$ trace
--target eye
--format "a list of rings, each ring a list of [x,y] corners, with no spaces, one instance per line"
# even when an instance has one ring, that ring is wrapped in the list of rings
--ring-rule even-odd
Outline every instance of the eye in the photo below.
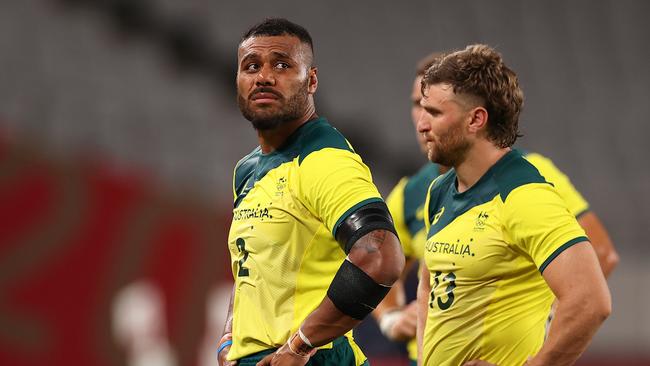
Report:
[[[247,71],[251,72],[256,71],[259,69],[259,65],[255,63],[251,63],[246,65],[245,64],[244,70]]]
[[[434,117],[439,116],[441,114],[439,110],[430,108],[424,108],[427,112],[430,115]]]
[[[280,62],[276,63],[275,67],[279,69],[285,69],[289,68],[289,64],[284,62]]]

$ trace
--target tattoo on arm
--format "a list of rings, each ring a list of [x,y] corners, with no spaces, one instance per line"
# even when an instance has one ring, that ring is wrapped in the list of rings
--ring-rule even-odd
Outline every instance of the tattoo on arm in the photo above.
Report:
[[[375,253],[379,251],[381,246],[384,242],[386,238],[387,234],[386,230],[375,230],[362,237],[353,247],[353,249],[362,249],[366,251],[366,253]]]

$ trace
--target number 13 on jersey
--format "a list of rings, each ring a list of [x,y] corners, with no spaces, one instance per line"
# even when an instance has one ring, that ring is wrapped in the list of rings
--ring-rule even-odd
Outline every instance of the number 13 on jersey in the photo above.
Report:
[[[434,278],[434,285],[431,290],[430,297],[429,307],[433,309],[436,304],[440,310],[445,310],[449,308],[453,303],[455,298],[454,292],[453,292],[456,287],[455,278],[456,280],[456,275],[452,272],[448,273],[442,278],[442,282],[448,284],[445,290],[448,299],[444,300],[438,295],[437,302],[433,300],[436,300],[434,293],[436,289],[440,284],[439,278],[442,274],[442,272],[436,270]]]

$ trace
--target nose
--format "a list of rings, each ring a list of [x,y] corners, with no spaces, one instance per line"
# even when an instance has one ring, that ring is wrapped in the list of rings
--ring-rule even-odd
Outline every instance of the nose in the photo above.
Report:
[[[276,80],[273,72],[273,68],[268,66],[269,65],[265,65],[261,67],[259,72],[258,72],[256,77],[256,81],[255,81],[257,86],[270,86],[275,85]]]
[[[417,122],[416,127],[418,132],[423,134],[429,132],[431,129],[431,125],[426,117],[426,113],[425,113],[424,109],[420,109],[418,119],[417,117]]]

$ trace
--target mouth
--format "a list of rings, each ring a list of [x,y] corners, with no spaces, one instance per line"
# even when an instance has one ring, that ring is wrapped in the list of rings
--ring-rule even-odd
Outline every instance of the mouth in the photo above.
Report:
[[[254,92],[251,96],[251,100],[257,103],[270,103],[276,101],[280,99],[280,97],[277,93],[269,91],[257,91],[259,92]]]

